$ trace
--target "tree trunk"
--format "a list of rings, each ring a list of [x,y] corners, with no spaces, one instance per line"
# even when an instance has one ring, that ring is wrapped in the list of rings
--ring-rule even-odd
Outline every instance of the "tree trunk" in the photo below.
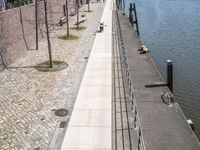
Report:
[[[77,10],[77,31],[79,28],[79,0],[76,0]]]
[[[90,10],[90,0],[87,0],[88,6],[88,13]]]
[[[52,54],[51,49],[51,43],[49,34],[48,19],[47,4],[47,0],[44,0],[44,7],[45,13],[44,11],[45,15],[45,22],[46,32],[48,45],[49,59],[49,67],[52,68],[53,68]]]
[[[36,50],[38,50],[38,5],[37,1],[39,0],[35,0],[35,20],[36,34]]]
[[[66,17],[67,25],[67,38],[69,38],[69,17],[68,4],[68,0],[66,0],[66,15],[67,19]]]

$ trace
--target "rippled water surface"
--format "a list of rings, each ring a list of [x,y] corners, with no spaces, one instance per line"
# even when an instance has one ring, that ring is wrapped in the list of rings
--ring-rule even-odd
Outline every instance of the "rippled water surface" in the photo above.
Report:
[[[163,77],[165,77],[166,71],[166,60],[171,59],[174,64],[174,90],[175,100],[179,103],[185,114],[187,118],[191,118],[195,125],[196,131],[196,135],[200,138],[200,0],[135,0],[136,4],[138,15],[139,24],[141,37],[142,41],[147,45],[153,58]],[[128,0],[126,2],[128,7]]]

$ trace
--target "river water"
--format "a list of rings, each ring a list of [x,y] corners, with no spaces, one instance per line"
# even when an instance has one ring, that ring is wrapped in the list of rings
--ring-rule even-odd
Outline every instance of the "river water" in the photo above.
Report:
[[[194,123],[195,127],[195,132],[200,140],[200,0],[134,0],[136,4],[139,22],[140,36],[142,40],[149,49],[150,53],[163,77],[167,76],[166,75],[166,59],[172,59],[174,66],[174,93],[175,99],[180,105],[184,113],[188,119],[192,119]],[[125,10],[128,15],[128,9],[129,3],[133,1],[129,0],[125,0]]]

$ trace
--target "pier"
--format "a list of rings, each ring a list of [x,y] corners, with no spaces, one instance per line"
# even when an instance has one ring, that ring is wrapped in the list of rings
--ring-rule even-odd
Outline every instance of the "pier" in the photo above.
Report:
[[[148,85],[154,85],[159,84],[164,82],[153,61],[149,54],[140,54],[138,50],[140,48],[141,44],[140,40],[137,35],[132,29],[132,26],[128,23],[128,18],[123,15],[122,12],[118,12],[123,40],[126,53],[126,58],[128,65],[128,69],[131,76],[132,83],[135,99],[140,120],[144,143],[147,150],[156,150],[165,149],[172,150],[170,149],[183,150],[196,150],[200,149],[198,141],[191,128],[187,123],[187,121],[181,109],[177,103],[169,100],[168,104],[164,103],[163,96],[166,92],[173,97],[170,90],[166,85],[162,86],[154,87],[145,87]]]

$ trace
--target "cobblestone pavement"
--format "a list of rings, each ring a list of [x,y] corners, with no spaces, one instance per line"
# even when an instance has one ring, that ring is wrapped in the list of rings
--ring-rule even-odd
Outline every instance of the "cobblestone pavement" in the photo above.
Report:
[[[82,64],[86,61],[84,57],[88,57],[96,29],[103,9],[104,3],[99,3],[97,4],[91,4],[91,8],[94,12],[90,13],[86,13],[87,20],[81,26],[86,27],[86,30],[80,31],[74,31],[70,30],[74,35],[78,35],[80,39],[73,41],[66,41],[58,39],[57,35],[64,35],[66,32],[65,26],[56,28],[51,35],[53,54],[53,59],[65,61],[69,65],[67,69],[57,72],[44,72],[46,73],[39,72],[32,67],[33,66],[46,60],[48,60],[48,56],[46,40],[42,40],[39,45],[40,50],[29,50],[26,56],[18,60],[14,63],[6,70],[0,73],[0,150],[7,150],[30,149],[47,149],[56,128],[60,121],[60,118],[54,115],[55,110],[63,107],[66,103],[69,110],[73,108],[73,102],[68,99],[69,95],[73,91],[72,86],[77,76],[79,76],[79,70]],[[71,24],[74,24],[74,20],[76,16],[71,19]],[[82,10],[81,14],[88,8],[85,6]]]

